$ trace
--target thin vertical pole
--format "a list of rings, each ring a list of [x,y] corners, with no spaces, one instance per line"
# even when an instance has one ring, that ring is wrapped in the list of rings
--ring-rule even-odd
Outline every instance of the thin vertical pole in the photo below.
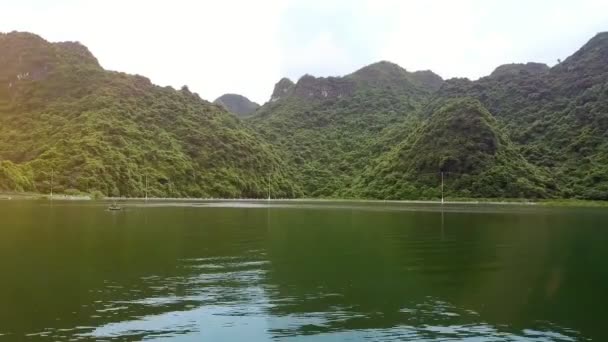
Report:
[[[147,203],[148,197],[148,176],[146,172],[145,179],[145,200]]]
[[[268,200],[272,199],[271,198],[270,191],[270,173],[268,176]]]
[[[442,205],[441,212],[441,239],[442,241],[445,240],[444,222],[444,209]]]
[[[52,167],[51,172],[51,188],[50,195],[52,201],[53,198],[53,193],[54,177],[54,170]]]
[[[445,173],[441,172],[441,203],[444,204],[444,174]]]

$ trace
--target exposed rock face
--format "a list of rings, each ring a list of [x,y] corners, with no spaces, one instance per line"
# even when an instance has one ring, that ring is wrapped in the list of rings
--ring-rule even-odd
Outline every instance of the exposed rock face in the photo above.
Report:
[[[352,95],[355,90],[356,83],[349,79],[342,77],[315,77],[307,74],[301,77],[295,85],[291,80],[285,78],[281,79],[275,86],[270,102],[276,102],[291,96],[302,99],[314,100],[334,99]]]
[[[230,112],[240,117],[245,117],[250,115],[258,109],[260,105],[256,103],[251,101],[247,98],[241,95],[235,94],[224,94],[215,100],[214,103],[220,105]]]
[[[294,95],[301,98],[310,99],[319,99],[321,100],[331,98],[340,98],[351,95],[355,89],[355,83],[350,80],[343,78],[334,77],[322,78],[324,77],[316,78],[309,75],[305,75],[296,83],[294,90]]]
[[[407,95],[437,91],[444,82],[441,77],[430,71],[419,71],[411,73],[391,62],[382,61],[364,67],[353,73],[342,77],[316,77],[307,74],[301,77],[295,84],[287,78],[283,78],[276,84],[270,100],[270,104],[289,97],[310,100],[338,99],[352,96],[355,92],[375,90],[389,91],[396,94]]]
[[[293,89],[295,85],[290,79],[286,78],[282,78],[279,82],[276,83],[273,92],[271,96],[270,102],[275,102],[284,97],[288,96],[291,92]]]

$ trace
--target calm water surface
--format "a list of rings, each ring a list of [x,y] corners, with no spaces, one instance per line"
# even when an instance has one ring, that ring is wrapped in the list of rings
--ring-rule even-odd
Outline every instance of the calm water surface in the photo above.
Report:
[[[139,205],[131,202],[123,212],[107,212],[103,203],[27,202],[1,201],[0,206],[0,341],[128,341],[132,340],[187,341],[399,341],[403,340],[442,341],[608,341],[608,210],[600,209],[446,205],[444,210],[434,205],[327,203],[292,204],[230,203]]]

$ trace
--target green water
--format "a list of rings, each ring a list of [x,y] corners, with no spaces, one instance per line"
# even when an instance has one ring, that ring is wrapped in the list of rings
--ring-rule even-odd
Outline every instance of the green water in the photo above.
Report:
[[[500,206],[428,205],[329,203],[288,204],[240,203],[139,205],[130,203],[123,212],[107,212],[103,203],[31,202],[1,201],[0,214],[0,341],[103,341],[114,340],[227,341],[359,341],[443,340],[487,341],[608,341],[608,209]]]

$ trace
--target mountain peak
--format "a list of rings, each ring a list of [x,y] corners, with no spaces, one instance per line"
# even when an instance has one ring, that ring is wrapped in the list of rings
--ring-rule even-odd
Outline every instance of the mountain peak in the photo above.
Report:
[[[600,47],[607,48],[608,46],[608,31],[604,32],[600,32],[598,33],[592,38],[589,41],[583,48],[588,48],[586,49]]]
[[[0,43],[1,51],[5,52],[5,60],[10,63],[10,59],[18,59],[20,64],[25,65],[33,59],[40,63],[45,62],[59,63],[66,62],[69,64],[90,64],[99,67],[99,64],[97,60],[87,47],[79,42],[70,41],[53,43],[47,41],[38,35],[27,32],[12,31],[8,33],[0,33]],[[39,56],[35,58],[33,56]]]
[[[585,69],[592,73],[606,70],[606,65],[605,61],[608,60],[608,32],[602,32],[597,34],[576,52],[561,63],[555,66],[557,70],[565,68],[569,71],[572,71],[576,69]]]
[[[608,65],[606,62],[608,59],[608,32],[603,32],[597,34],[575,53],[556,65],[551,70],[551,75],[560,81],[556,81],[560,85],[561,89],[567,93],[578,93],[582,92],[596,84],[601,84],[608,81]]]
[[[406,70],[397,64],[386,60],[382,60],[368,65],[361,68],[357,71],[355,72],[366,70],[382,70],[388,72],[403,71],[401,70],[405,71]]]
[[[544,63],[529,62],[527,63],[518,63],[504,64],[497,67],[490,75],[490,77],[499,77],[512,75],[527,74],[540,74],[548,71],[550,68]]]
[[[275,102],[287,95],[292,90],[295,85],[293,81],[292,81],[288,78],[284,77],[276,83],[273,92],[271,96],[270,102]]]
[[[0,190],[49,192],[49,164],[54,168],[54,188],[55,192],[84,191],[116,196],[140,196],[144,187],[152,197],[262,197],[271,189],[276,196],[295,196],[298,191],[282,173],[285,168],[272,147],[226,111],[201,99],[184,85],[180,90],[152,85],[146,77],[105,70],[98,65],[92,54],[80,42],[50,43],[36,35],[24,33],[0,34],[0,153],[3,160],[0,164]],[[146,174],[145,186],[141,177],[131,176]],[[271,171],[273,177],[271,183],[266,182]]]
[[[60,66],[72,69],[82,67],[94,69],[102,69],[97,60],[85,46],[76,42],[50,43],[34,33],[12,31],[8,33],[0,33],[0,82],[5,82],[15,89],[24,81],[36,81],[44,79]]]
[[[394,63],[385,60],[370,64],[359,69],[346,77],[350,77],[357,78],[362,80],[371,81],[377,81],[383,79],[392,74],[402,74],[407,72],[405,69]]]
[[[28,32],[16,31],[12,31],[7,33],[0,32],[0,41],[4,42],[8,40],[14,41],[18,41],[42,44],[49,44],[48,42],[38,35],[33,33]]]
[[[418,86],[426,88],[430,90],[435,91],[439,89],[443,85],[444,81],[439,75],[430,70],[422,70],[420,71],[416,71],[410,74],[412,79]]]
[[[256,103],[251,101],[244,96],[237,94],[233,94],[229,93],[221,96],[216,99],[214,103],[221,106],[230,112],[240,117],[250,116],[256,110],[261,106]]]
[[[496,131],[496,121],[477,99],[461,98],[448,101],[443,107],[433,113],[422,130],[420,138],[411,150],[417,153],[421,151],[429,151],[420,155],[412,166],[419,172],[429,172],[444,171],[462,173],[476,173],[487,160],[496,153],[502,142]]]
[[[68,41],[64,42],[52,43],[64,53],[64,57],[68,58],[70,63],[83,63],[83,62],[100,67],[99,63],[97,59],[90,51],[87,47],[79,42],[73,41]]]
[[[387,61],[380,61],[364,67],[345,77],[347,77],[355,80],[359,83],[378,88],[382,88],[399,89],[408,92],[415,88],[421,89],[425,91],[434,91],[438,89],[443,82],[442,78],[429,70],[413,72],[409,72],[397,64]]]

